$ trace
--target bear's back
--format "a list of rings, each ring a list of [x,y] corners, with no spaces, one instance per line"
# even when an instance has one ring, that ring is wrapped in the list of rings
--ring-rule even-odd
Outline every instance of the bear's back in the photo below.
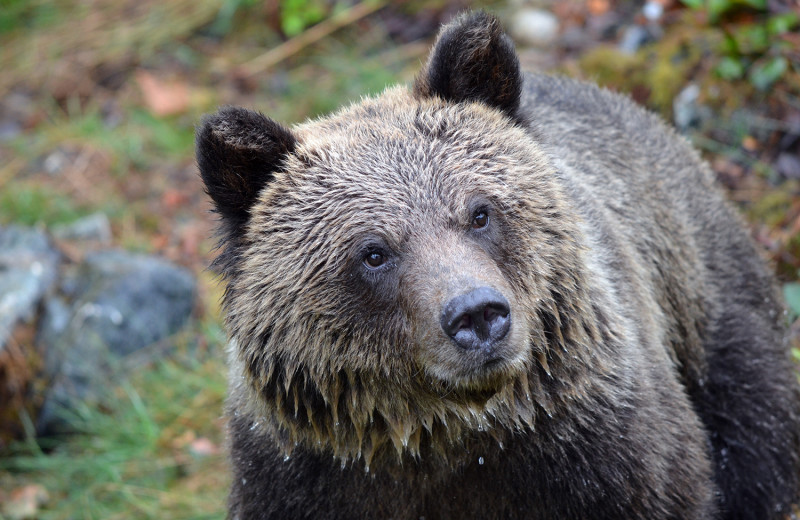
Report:
[[[688,142],[660,119],[619,94],[573,80],[537,75],[526,75],[520,111],[529,122],[533,138],[552,156],[561,183],[581,217],[593,260],[616,287],[617,303],[644,340],[639,345],[667,348],[686,391],[711,436],[712,455],[717,471],[717,483],[724,491],[740,486],[741,481],[768,483],[724,495],[721,504],[730,511],[762,517],[752,504],[784,500],[794,492],[793,481],[775,483],[774,475],[795,475],[797,456],[797,390],[787,357],[782,305],[773,280],[743,224],[714,183],[712,171]],[[790,405],[784,408],[775,401],[777,396]]]
[[[561,182],[579,213],[590,224],[585,227],[589,241],[614,260],[606,266],[629,284],[651,286],[634,292],[647,295],[648,289],[655,289],[648,307],[670,310],[665,326],[685,377],[700,378],[707,367],[701,356],[708,326],[726,312],[720,307],[741,305],[774,322],[780,308],[771,278],[736,213],[731,209],[713,180],[713,173],[686,140],[655,115],[638,106],[629,98],[592,85],[565,78],[531,74],[525,76],[521,111],[529,123],[534,139],[549,153],[557,166]],[[775,331],[774,341],[781,345],[780,328],[769,327]],[[643,302],[631,302],[632,308]]]

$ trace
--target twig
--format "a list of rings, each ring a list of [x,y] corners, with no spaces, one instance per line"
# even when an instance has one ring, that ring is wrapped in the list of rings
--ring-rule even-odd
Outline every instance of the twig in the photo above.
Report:
[[[4,186],[22,170],[25,164],[24,160],[20,158],[12,158],[8,163],[0,168],[0,186]]]
[[[297,36],[241,65],[241,76],[247,78],[260,74],[312,44],[331,34],[337,30],[353,23],[384,7],[388,2],[384,0],[366,1],[355,5],[310,28]]]

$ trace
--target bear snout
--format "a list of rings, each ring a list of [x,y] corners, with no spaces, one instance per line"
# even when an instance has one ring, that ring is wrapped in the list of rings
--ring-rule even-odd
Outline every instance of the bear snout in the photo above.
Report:
[[[490,287],[480,287],[450,299],[444,306],[441,318],[441,325],[445,333],[460,347],[468,351],[481,350],[488,353],[492,351],[494,346],[506,336],[510,328],[511,322],[510,307],[506,298],[498,291]]]

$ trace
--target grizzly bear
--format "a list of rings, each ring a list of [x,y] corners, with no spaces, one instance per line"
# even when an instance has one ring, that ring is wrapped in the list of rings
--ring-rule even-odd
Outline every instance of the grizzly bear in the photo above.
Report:
[[[204,119],[196,135],[200,173],[221,220],[221,252],[215,264],[227,283],[224,300],[229,336],[230,387],[228,423],[233,474],[228,517],[242,519],[765,519],[786,517],[798,491],[798,391],[785,337],[784,316],[772,278],[739,220],[713,184],[713,174],[694,150],[659,119],[622,96],[573,80],[521,73],[514,47],[494,17],[470,12],[444,27],[413,88],[396,87],[325,117],[289,129],[256,112],[230,106]]]

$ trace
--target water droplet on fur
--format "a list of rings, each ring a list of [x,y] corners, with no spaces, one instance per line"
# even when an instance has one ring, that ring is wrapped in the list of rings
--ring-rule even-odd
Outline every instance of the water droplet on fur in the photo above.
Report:
[[[723,468],[727,468],[728,462],[728,449],[723,447],[720,451],[720,468],[725,469]]]
[[[257,429],[260,424],[261,423],[257,421],[253,423],[250,428],[251,431]]]
[[[242,478],[241,481],[242,485],[246,485],[247,484],[247,480],[246,478]]]
[[[482,456],[478,458],[478,461],[479,465],[483,465],[484,463],[484,459]]]
[[[284,456],[283,459],[284,462],[288,462],[290,459],[291,458],[288,454]]]

